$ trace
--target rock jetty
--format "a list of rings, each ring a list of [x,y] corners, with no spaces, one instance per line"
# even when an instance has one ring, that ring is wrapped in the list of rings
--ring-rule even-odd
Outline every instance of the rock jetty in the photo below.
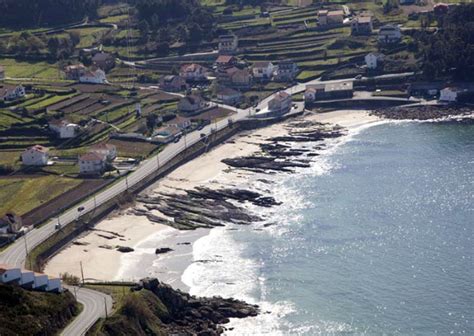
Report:
[[[379,109],[372,111],[371,114],[383,118],[398,120],[431,120],[445,118],[455,116],[463,116],[472,115],[474,112],[474,108],[465,107],[450,105],[427,105],[425,106],[420,106],[412,107],[402,106],[389,108]]]

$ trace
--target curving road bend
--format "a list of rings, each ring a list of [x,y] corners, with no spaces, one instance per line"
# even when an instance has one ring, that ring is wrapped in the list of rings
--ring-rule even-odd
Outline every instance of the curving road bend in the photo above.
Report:
[[[60,335],[63,336],[75,336],[84,335],[91,326],[97,321],[99,317],[106,317],[112,310],[112,298],[108,295],[92,290],[85,288],[66,286],[70,291],[76,295],[77,299],[83,306],[83,310],[80,315],[67,326]]]

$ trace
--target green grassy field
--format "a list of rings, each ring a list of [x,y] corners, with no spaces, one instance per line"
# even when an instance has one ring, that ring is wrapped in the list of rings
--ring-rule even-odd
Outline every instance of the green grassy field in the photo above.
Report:
[[[22,178],[8,178],[0,179],[0,213],[4,213],[8,211],[13,211],[20,215],[24,214],[44,203],[79,185],[82,181],[78,179],[65,178],[56,176],[43,176],[45,177]]]
[[[19,61],[12,59],[0,59],[0,64],[4,67],[5,71],[5,76],[12,78],[29,78],[38,79],[53,80],[57,80],[61,79],[60,73],[57,64],[53,63],[53,64],[45,62],[31,62]]]

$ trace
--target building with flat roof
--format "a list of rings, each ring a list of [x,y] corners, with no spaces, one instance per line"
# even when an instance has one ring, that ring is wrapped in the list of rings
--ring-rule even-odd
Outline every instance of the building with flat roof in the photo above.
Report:
[[[304,96],[306,103],[309,103],[320,100],[327,100],[338,99],[351,98],[353,95],[353,81],[341,81],[343,82],[327,83],[311,85],[307,85],[306,90]]]

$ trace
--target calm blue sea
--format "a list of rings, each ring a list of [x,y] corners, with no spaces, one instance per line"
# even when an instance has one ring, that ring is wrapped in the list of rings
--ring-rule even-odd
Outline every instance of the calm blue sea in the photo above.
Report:
[[[268,227],[261,223],[246,227],[239,226],[219,228],[197,241],[194,247],[194,259],[211,259],[211,263],[194,263],[185,272],[182,279],[191,287],[191,294],[231,296],[258,303],[264,312],[257,318],[232,321],[230,335],[474,335],[474,125],[441,123],[386,123],[360,130],[348,138],[335,140],[315,162],[313,167],[292,175],[273,176],[274,184],[256,186],[271,193],[285,204],[266,211]]]

